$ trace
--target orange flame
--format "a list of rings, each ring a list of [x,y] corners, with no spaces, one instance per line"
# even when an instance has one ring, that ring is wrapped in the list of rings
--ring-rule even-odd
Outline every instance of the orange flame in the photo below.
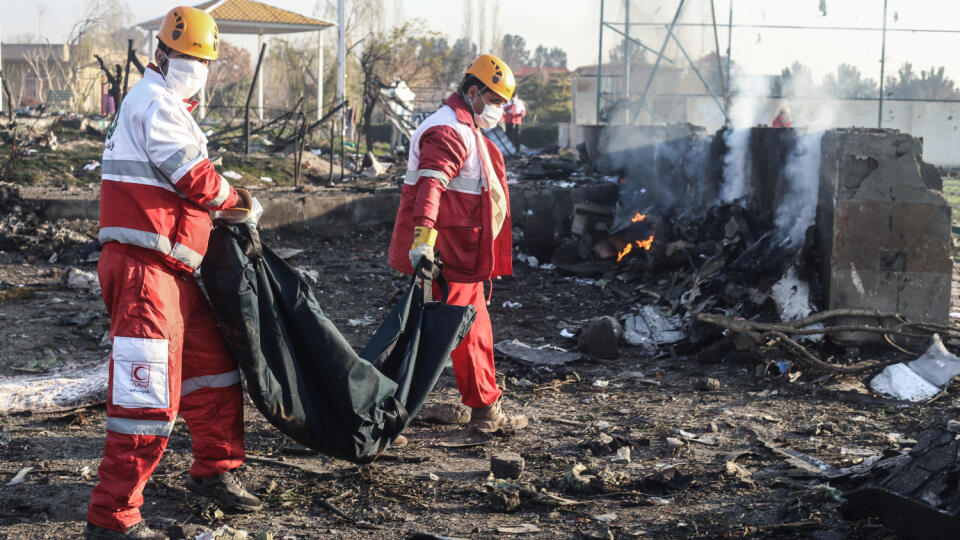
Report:
[[[651,234],[647,239],[641,241],[639,240],[629,243],[618,253],[617,260],[618,264],[622,259],[622,258],[632,251],[634,243],[639,248],[646,250],[650,250],[651,247],[654,240],[655,235]],[[636,212],[635,216],[630,220],[634,223],[640,222],[646,219],[646,215]]]

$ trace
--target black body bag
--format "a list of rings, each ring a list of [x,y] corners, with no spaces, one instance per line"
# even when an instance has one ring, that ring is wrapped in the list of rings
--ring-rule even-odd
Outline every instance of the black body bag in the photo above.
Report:
[[[246,380],[248,393],[259,410],[275,427],[299,443],[330,456],[358,463],[369,462],[399,434],[424,403],[451,353],[469,331],[475,317],[474,307],[446,305],[447,290],[438,265],[425,261],[411,279],[411,285],[359,355],[324,314],[309,285],[292,267],[260,242],[257,232],[247,227],[218,223],[211,235],[209,247],[201,267],[202,279],[223,335]],[[443,290],[443,302],[432,301],[432,280]]]

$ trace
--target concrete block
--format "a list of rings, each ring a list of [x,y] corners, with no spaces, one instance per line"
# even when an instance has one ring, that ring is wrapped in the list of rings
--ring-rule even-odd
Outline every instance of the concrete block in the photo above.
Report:
[[[952,265],[950,257],[950,208],[938,187],[942,184],[937,173],[922,161],[922,140],[894,130],[843,129],[827,131],[822,140],[820,182],[816,230],[817,248],[821,255],[820,273],[826,296],[825,309],[864,309],[903,314],[911,320],[940,324],[948,324]],[[848,335],[845,339],[857,341],[876,339],[876,336]]]

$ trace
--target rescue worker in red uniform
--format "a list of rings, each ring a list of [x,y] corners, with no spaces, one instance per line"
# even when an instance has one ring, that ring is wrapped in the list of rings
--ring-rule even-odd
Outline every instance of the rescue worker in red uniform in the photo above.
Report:
[[[509,139],[519,151],[520,145],[520,137],[522,121],[527,114],[526,103],[515,93],[511,99],[504,105],[504,116],[505,132]]]
[[[779,111],[772,124],[772,127],[779,127],[788,128],[792,127],[792,126],[789,114],[790,112],[788,107],[784,106],[779,109]]]
[[[212,312],[193,274],[205,254],[211,228],[211,211],[231,222],[255,226],[263,208],[244,190],[234,189],[215,170],[207,156],[206,137],[190,114],[197,102],[189,101],[206,83],[207,64],[217,58],[218,30],[210,14],[191,7],[176,7],[168,13],[159,30],[155,60],[125,98],[110,127],[103,155],[99,238],[103,246],[97,269],[109,319],[112,348],[106,416],[106,439],[98,483],[92,491],[84,537],[90,539],[160,539],[168,536],[152,530],[141,520],[142,490],[163,454],[178,412],[184,417],[192,438],[193,463],[186,479],[187,489],[218,500],[225,507],[243,511],[260,510],[261,501],[241,487],[232,471],[244,462],[242,399],[239,372],[215,324]]]
[[[504,159],[499,149],[479,131],[496,126],[502,116],[502,107],[514,93],[515,81],[511,70],[503,61],[493,55],[480,55],[467,69],[458,91],[448,97],[440,109],[421,123],[411,138],[408,166],[389,250],[390,265],[400,271],[411,275],[421,256],[432,260],[436,252],[444,265],[444,275],[450,283],[449,302],[455,305],[473,305],[478,313],[474,323],[464,340],[452,354],[453,367],[462,402],[471,409],[469,423],[473,428],[486,432],[524,428],[528,421],[524,415],[506,415],[501,408],[501,391],[496,385],[492,331],[483,284],[495,278],[512,273],[512,236]]]

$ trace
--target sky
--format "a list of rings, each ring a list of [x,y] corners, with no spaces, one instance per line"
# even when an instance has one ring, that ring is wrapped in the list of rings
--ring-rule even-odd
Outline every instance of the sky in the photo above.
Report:
[[[423,20],[429,29],[445,34],[454,40],[465,35],[465,12],[472,7],[476,27],[480,8],[486,9],[487,35],[494,31],[522,35],[531,49],[538,45],[563,48],[568,54],[568,67],[597,64],[601,0],[383,0],[389,23],[398,18]],[[872,31],[780,30],[734,29],[732,39],[732,59],[751,74],[776,74],[796,60],[809,66],[818,80],[842,62],[853,64],[869,78],[880,79],[881,32]],[[905,28],[960,29],[960,2],[953,0],[888,0],[887,73],[894,72],[904,62],[912,62],[916,70],[943,65],[954,80],[960,80],[960,64],[955,60],[960,46],[960,33],[948,34],[892,31]],[[725,51],[728,34],[725,26],[732,1],[734,24],[755,24],[878,27],[883,23],[883,0],[715,0],[721,49]],[[0,38],[5,43],[22,34],[38,34],[52,42],[62,42],[83,10],[87,0],[0,0]],[[673,17],[679,0],[632,0],[631,22],[668,23]],[[678,35],[691,56],[697,57],[714,50],[713,28],[679,28]],[[182,2],[166,0],[126,0],[136,22],[156,17]],[[680,23],[709,23],[711,19],[710,0],[688,0],[679,19]],[[654,49],[659,49],[667,33],[660,27],[634,27],[630,33]],[[269,0],[273,5],[312,16],[324,2],[315,0]],[[615,23],[624,21],[624,1],[606,0],[604,20]],[[609,48],[620,42],[620,37],[610,29],[603,31],[604,63],[608,58]],[[227,35],[225,39],[255,50],[255,39]],[[666,50],[667,57],[682,62],[681,52],[671,43]],[[499,15],[494,25],[494,11]]]

